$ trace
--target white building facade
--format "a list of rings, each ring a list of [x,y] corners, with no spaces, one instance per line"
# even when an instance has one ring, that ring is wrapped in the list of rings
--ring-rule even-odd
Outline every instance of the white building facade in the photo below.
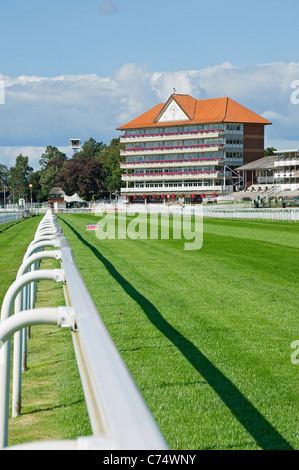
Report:
[[[263,151],[264,125],[270,123],[252,112],[234,102],[228,98],[198,101],[187,95],[172,95],[167,102],[159,105],[126,125],[119,128],[123,132],[120,138],[122,162],[120,167],[123,171],[122,180],[126,186],[121,189],[122,194],[132,202],[139,202],[143,200],[150,202],[161,202],[166,200],[174,202],[200,202],[206,197],[227,194],[233,190],[234,180],[240,178],[234,170],[244,163],[244,150],[250,158],[254,158],[256,152],[258,156],[262,156],[258,151]],[[256,150],[257,142],[260,148]]]

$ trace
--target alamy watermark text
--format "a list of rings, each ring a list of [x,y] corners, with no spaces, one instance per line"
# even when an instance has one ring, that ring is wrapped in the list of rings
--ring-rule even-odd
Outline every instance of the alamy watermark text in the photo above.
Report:
[[[5,88],[4,84],[0,79],[0,105],[3,104],[5,104]]]
[[[295,90],[291,93],[291,103],[295,105],[299,104],[299,80],[293,80],[291,84],[291,88]]]
[[[184,250],[198,250],[202,248],[203,240],[203,220],[201,216],[193,217],[190,215],[162,213],[136,213],[132,214],[122,213],[104,213],[97,224],[96,235],[100,240],[109,239],[111,240],[116,239],[120,240],[126,239],[135,240],[139,239],[144,240],[165,240],[169,239],[178,240],[184,240]]]

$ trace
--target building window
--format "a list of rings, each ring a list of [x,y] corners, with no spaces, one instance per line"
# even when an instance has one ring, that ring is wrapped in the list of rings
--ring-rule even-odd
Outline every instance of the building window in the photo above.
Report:
[[[227,124],[226,126],[226,130],[238,131],[242,130],[243,126],[242,127],[241,129],[241,124]]]

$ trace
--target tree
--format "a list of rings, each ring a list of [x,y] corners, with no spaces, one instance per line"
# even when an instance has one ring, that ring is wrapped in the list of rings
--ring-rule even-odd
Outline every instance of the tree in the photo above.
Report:
[[[9,171],[7,166],[2,164],[0,164],[0,182],[3,186],[4,183],[6,186],[8,179],[9,175]]]
[[[103,165],[105,175],[104,178],[104,186],[106,190],[110,195],[116,191],[120,190],[122,184],[121,179],[122,172],[120,166],[121,157],[120,156],[120,143],[119,139],[112,139],[109,146],[105,150],[99,154],[98,158]]]
[[[267,147],[264,151],[264,156],[270,156],[275,155],[274,152],[275,151],[277,150],[273,147]]]
[[[103,151],[106,147],[106,145],[102,142],[98,142],[93,138],[91,138],[83,144],[82,147],[81,151],[74,155],[73,158],[82,157],[87,158],[85,159],[95,158],[97,157],[99,153]]]
[[[6,165],[0,164],[0,190],[1,194],[3,191],[3,205],[5,205],[4,200],[4,194],[7,184],[9,175],[9,171]]]
[[[37,171],[31,174],[29,181],[33,186],[32,191],[33,200],[36,201],[42,201],[43,199],[40,182],[41,174],[42,176],[42,171],[40,170]]]
[[[9,171],[6,165],[2,165],[2,163],[0,163],[0,182],[3,183],[7,183],[9,174]]]
[[[67,162],[66,156],[60,152],[60,154],[56,154],[56,157],[49,158],[47,165],[41,173],[39,182],[41,189],[41,199],[48,199],[49,193],[52,188],[56,186],[59,174],[62,171],[63,167]]]
[[[29,188],[30,177],[33,173],[33,169],[29,165],[29,160],[27,156],[20,155],[16,159],[16,165],[10,168],[9,172],[8,185],[13,188],[16,193],[21,197],[24,197],[30,193]]]
[[[57,160],[57,158],[64,162],[67,160],[66,154],[62,153],[64,152],[59,151],[57,147],[49,146],[47,146],[45,153],[43,153],[39,161],[42,170],[44,170],[53,160]]]
[[[98,159],[86,158],[78,153],[66,162],[64,166],[57,176],[57,184],[62,187],[66,194],[71,195],[78,191],[80,196],[90,200],[93,194],[97,194],[103,190],[103,185],[104,173],[103,166]]]

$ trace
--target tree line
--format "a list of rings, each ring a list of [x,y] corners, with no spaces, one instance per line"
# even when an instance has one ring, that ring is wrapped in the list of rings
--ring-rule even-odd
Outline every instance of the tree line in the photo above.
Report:
[[[29,158],[21,154],[17,156],[15,165],[10,168],[0,163],[0,181],[2,194],[4,188],[17,198],[31,197],[31,190],[33,201],[48,201],[50,192],[53,187],[61,187],[68,196],[76,192],[87,201],[105,197],[111,198],[113,194],[121,189],[120,146],[119,139],[113,139],[108,146],[102,142],[97,142],[93,137],[82,144],[81,150],[69,158],[55,146],[47,146],[39,161],[40,169],[35,172],[29,164]],[[28,186],[32,184],[32,191]]]

